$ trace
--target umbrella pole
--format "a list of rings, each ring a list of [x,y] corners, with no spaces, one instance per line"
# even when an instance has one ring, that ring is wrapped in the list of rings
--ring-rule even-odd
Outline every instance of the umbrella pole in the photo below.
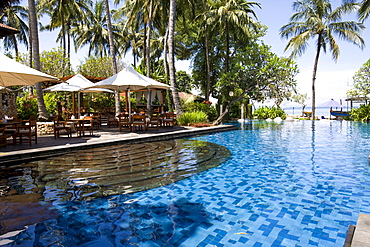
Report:
[[[128,99],[127,97],[129,108],[129,116],[130,130],[132,132],[131,117],[131,109],[130,94],[130,90],[128,87],[127,91]]]
[[[75,92],[72,92],[72,114],[75,115],[76,113],[76,108],[75,105],[76,107],[75,100]]]
[[[78,117],[79,119],[81,115],[80,106],[80,92],[78,92]]]

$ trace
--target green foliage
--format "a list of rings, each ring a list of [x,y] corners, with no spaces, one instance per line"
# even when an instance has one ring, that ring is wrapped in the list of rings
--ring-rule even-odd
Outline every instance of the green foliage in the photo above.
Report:
[[[180,125],[189,125],[197,123],[206,123],[207,121],[207,114],[203,112],[199,111],[195,111],[197,112],[186,112],[181,115],[177,118],[177,123]]]
[[[365,97],[369,94],[370,94],[370,58],[355,74],[353,77],[354,88],[348,91],[347,90],[347,95],[352,98]]]
[[[192,103],[183,104],[182,103],[184,112],[203,112],[208,116],[208,120],[211,121],[215,120],[217,117],[217,112],[215,107],[210,104],[195,102],[190,102]]]
[[[111,107],[115,107],[115,105],[114,94],[104,93],[95,93],[97,94],[93,94],[90,101],[90,109],[91,107],[94,112],[102,112],[104,108]],[[121,103],[125,103],[126,102],[120,101]]]
[[[81,65],[77,66],[77,72],[81,74],[86,76],[99,77],[107,78],[113,75],[112,62],[110,57],[102,57],[102,58],[90,56],[89,58],[85,59],[85,60]],[[124,67],[124,65],[121,61],[121,64],[118,60],[117,63],[118,71],[121,71]]]
[[[193,81],[190,75],[185,72],[187,71],[177,71],[176,74],[177,88],[179,92],[191,93],[191,92]]]
[[[56,49],[54,48],[50,51],[43,51],[40,55],[40,59],[41,71],[50,75],[52,75],[59,78],[67,76],[74,74],[70,61],[70,60],[67,56],[66,57],[62,48]]]
[[[278,57],[276,54],[272,53],[269,46],[263,44],[253,43],[238,52],[233,59],[233,65],[230,72],[224,74],[218,84],[218,88],[220,95],[218,99],[223,102],[231,100],[229,93],[233,92],[232,99],[236,101],[246,98],[262,102],[269,99],[274,99],[277,106],[284,100],[290,98],[296,87],[295,76],[298,72],[297,65],[291,60],[282,57]]]
[[[23,93],[25,94],[19,96],[16,98],[17,110],[17,116],[21,119],[29,119],[31,115],[32,116],[36,117],[38,113],[38,110],[37,99],[35,95],[31,95],[28,93]]]
[[[350,114],[354,121],[370,122],[370,105],[362,105],[358,108],[355,108],[351,110]]]
[[[40,61],[41,71],[50,75],[60,78],[66,76],[68,76],[74,74],[69,58],[65,56],[62,48],[56,49],[54,48],[50,51],[43,51],[40,55]],[[19,62],[28,66],[29,66],[28,59],[29,58],[29,54],[20,54],[17,60]]]
[[[286,113],[279,107],[272,107],[262,106],[254,111],[253,115],[259,119],[266,119],[268,118],[273,119],[277,117],[281,117],[283,120],[286,119]]]

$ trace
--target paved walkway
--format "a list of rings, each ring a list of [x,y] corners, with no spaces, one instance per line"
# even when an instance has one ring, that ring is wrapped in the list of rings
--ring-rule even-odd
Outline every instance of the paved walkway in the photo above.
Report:
[[[232,125],[220,125],[217,126],[198,128],[176,126],[174,127],[160,127],[159,130],[154,129],[150,129],[147,131],[130,132],[127,130],[120,132],[118,128],[109,128],[106,126],[102,126],[100,130],[95,130],[92,136],[77,137],[75,132],[70,138],[62,134],[60,138],[55,139],[54,135],[38,136],[37,145],[33,141],[31,146],[28,144],[18,144],[14,146],[10,144],[11,140],[9,140],[9,146],[0,149],[0,165],[3,164],[18,162],[33,159],[52,156],[56,154],[64,153],[89,148],[98,147],[104,145],[108,145],[126,143],[135,143],[155,141],[166,140],[216,132],[234,130],[236,127]]]

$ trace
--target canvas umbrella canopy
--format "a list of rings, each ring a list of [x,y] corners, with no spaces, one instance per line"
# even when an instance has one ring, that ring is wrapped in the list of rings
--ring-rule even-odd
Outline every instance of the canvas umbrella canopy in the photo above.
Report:
[[[87,87],[91,87],[95,84],[80,74],[76,74],[65,82],[64,83],[60,83],[51,87],[44,89],[46,91],[57,91],[78,92],[91,92],[89,93],[96,92],[104,92],[113,93],[113,91],[108,89],[100,88],[90,88],[86,89]],[[78,117],[80,117],[80,94],[78,94]]]
[[[6,87],[11,86],[34,86],[37,82],[48,81],[60,81],[60,79],[50,75],[46,74],[22,64],[17,62],[1,53],[0,54],[0,86]]]
[[[121,71],[113,76],[99,82],[94,85],[94,88],[105,88],[119,91],[124,90],[128,92],[128,95],[130,95],[130,91],[134,91],[146,89],[150,88],[155,89],[169,89],[170,86],[156,81],[139,73],[134,69],[130,66],[127,66]],[[129,112],[131,115],[131,104],[129,99],[128,101],[129,108]]]
[[[331,100],[319,105],[318,107],[332,107],[343,108],[344,106],[332,99]]]
[[[346,107],[344,106],[332,99],[331,100],[319,105],[318,107],[330,107],[330,115],[329,115],[330,117],[328,118],[331,118],[331,114],[332,110],[333,107],[338,108],[342,108]]]

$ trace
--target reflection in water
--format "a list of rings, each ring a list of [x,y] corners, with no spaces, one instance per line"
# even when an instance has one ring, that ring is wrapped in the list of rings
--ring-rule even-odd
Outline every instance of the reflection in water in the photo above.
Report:
[[[70,201],[81,200],[87,200],[102,196],[132,193],[166,185],[186,178],[210,168],[218,166],[230,156],[229,150],[219,145],[203,141],[187,140],[174,140],[170,141],[127,145],[110,146],[76,152],[30,163],[1,168],[0,179],[0,235],[11,230],[20,230],[26,225],[42,222],[44,214],[49,214],[50,218],[55,218],[59,216],[47,208],[52,204],[58,204]],[[27,214],[27,224],[22,217],[22,208],[28,206],[32,209]]]
[[[2,197],[22,194],[37,193],[42,195],[44,201],[62,202],[116,194],[126,194],[162,186],[186,178],[192,175],[217,166],[228,158],[230,154],[227,148],[211,143],[191,140],[171,140],[173,141],[127,145],[111,146],[88,150],[85,150],[30,163],[3,168],[0,176]]]

